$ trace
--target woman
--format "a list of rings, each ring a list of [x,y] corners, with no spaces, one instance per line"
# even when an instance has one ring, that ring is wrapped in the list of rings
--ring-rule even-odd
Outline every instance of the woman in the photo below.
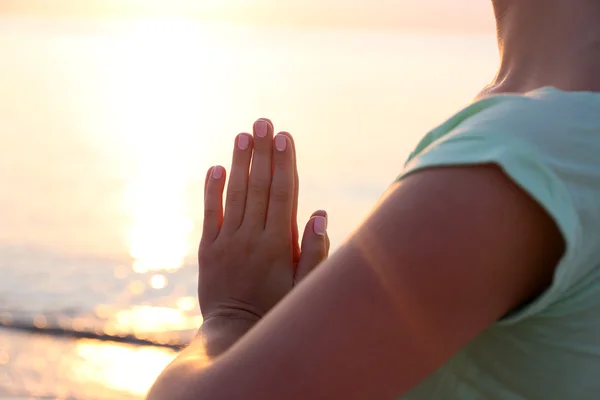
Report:
[[[598,399],[600,390],[600,225],[600,0],[494,0],[502,62],[496,79],[466,108],[426,135],[413,153],[400,177],[366,221],[332,257],[319,264],[326,252],[323,214],[316,214],[308,224],[301,254],[296,248],[294,150],[290,135],[278,134],[273,141],[270,121],[260,120],[254,125],[254,137],[239,135],[234,155],[224,217],[220,198],[225,180],[223,167],[214,167],[207,178],[205,227],[200,247],[199,295],[205,320],[198,338],[161,375],[150,392],[148,399],[303,399],[544,399]],[[296,288],[291,288],[317,264],[318,268]]]

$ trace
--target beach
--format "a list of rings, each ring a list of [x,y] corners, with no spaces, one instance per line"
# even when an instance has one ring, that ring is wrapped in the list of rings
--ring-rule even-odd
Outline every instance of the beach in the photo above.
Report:
[[[262,28],[207,24],[186,20],[159,20],[82,23],[16,18],[0,20],[0,162],[2,223],[0,229],[0,325],[30,327],[37,333],[0,328],[0,398],[140,399],[162,368],[174,357],[174,347],[188,343],[202,321],[196,299],[197,271],[195,253],[200,234],[204,173],[213,164],[229,165],[234,135],[250,129],[255,118],[271,117],[277,130],[287,130],[295,136],[300,174],[300,227],[314,210],[327,209],[333,251],[355,229],[402,169],[404,162],[422,136],[470,101],[493,76],[497,56],[493,35],[441,35],[387,31]],[[129,337],[144,345],[63,337],[56,330],[109,339]]]

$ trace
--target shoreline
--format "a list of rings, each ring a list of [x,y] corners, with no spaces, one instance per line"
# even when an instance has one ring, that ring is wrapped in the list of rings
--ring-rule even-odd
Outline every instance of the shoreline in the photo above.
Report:
[[[131,334],[120,336],[111,335],[89,331],[78,331],[70,329],[66,329],[57,327],[49,327],[43,328],[30,324],[17,322],[17,323],[6,324],[0,322],[0,330],[8,330],[18,332],[42,335],[53,337],[75,339],[89,339],[104,342],[109,342],[134,345],[157,347],[178,351],[185,347],[185,343],[161,343],[147,339],[142,339]]]

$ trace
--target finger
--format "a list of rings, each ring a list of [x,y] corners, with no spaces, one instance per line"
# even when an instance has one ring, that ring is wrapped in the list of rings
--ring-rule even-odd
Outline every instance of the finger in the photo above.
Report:
[[[291,134],[287,132],[281,132],[278,134],[287,136],[291,144],[292,158],[294,173],[294,189],[292,210],[291,223],[291,232],[293,256],[294,263],[298,262],[300,255],[299,234],[297,218],[299,191],[299,178],[297,166],[297,157],[294,140]]]
[[[325,223],[326,233],[325,237],[326,247],[326,256],[330,255],[329,254],[330,248],[330,238],[328,234],[327,230],[329,219],[327,212],[324,210],[319,210],[314,212],[311,216],[311,218],[315,216],[321,216],[325,217]]]
[[[226,232],[234,231],[238,229],[243,219],[245,209],[247,193],[249,168],[252,155],[252,136],[247,133],[242,133],[236,137],[226,197],[225,209],[222,230]]]
[[[320,215],[324,217],[325,217],[325,226],[326,232],[325,236],[326,246],[326,258],[329,254],[330,250],[330,238],[327,230],[329,221],[328,213],[324,210],[319,210],[313,214],[313,216]]]
[[[273,126],[266,120],[260,119],[254,123],[254,145],[248,189],[245,211],[242,224],[247,226],[251,229],[264,229],[269,197],[272,174],[272,160]]]
[[[216,166],[210,169],[206,179],[207,181],[205,192],[204,205],[204,215],[202,241],[214,241],[219,233],[223,217],[223,211],[222,198],[225,180],[225,169],[220,166]]]
[[[285,135],[278,135],[274,138],[273,155],[273,176],[271,186],[266,224],[266,230],[281,235],[290,235],[292,227],[291,223],[293,211],[294,181],[293,155],[289,138]]]
[[[204,195],[206,198],[206,192],[208,185],[209,180],[212,173],[212,171],[214,167],[210,167],[205,177],[204,191]]]
[[[302,241],[301,254],[295,276],[295,283],[297,284],[312,272],[320,263],[326,259],[327,255],[327,217],[321,214],[315,213],[306,225]]]

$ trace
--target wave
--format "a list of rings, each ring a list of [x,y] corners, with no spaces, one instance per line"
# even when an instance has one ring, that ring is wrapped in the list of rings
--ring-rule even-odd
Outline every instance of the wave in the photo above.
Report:
[[[178,352],[188,344],[178,341],[170,340],[166,342],[156,339],[149,338],[147,339],[138,337],[133,334],[112,335],[101,332],[90,330],[78,330],[54,326],[47,326],[41,327],[36,325],[33,321],[16,319],[11,321],[0,321],[0,328],[10,330],[56,337],[78,339],[91,339],[101,341],[135,345],[150,346],[172,349]]]

